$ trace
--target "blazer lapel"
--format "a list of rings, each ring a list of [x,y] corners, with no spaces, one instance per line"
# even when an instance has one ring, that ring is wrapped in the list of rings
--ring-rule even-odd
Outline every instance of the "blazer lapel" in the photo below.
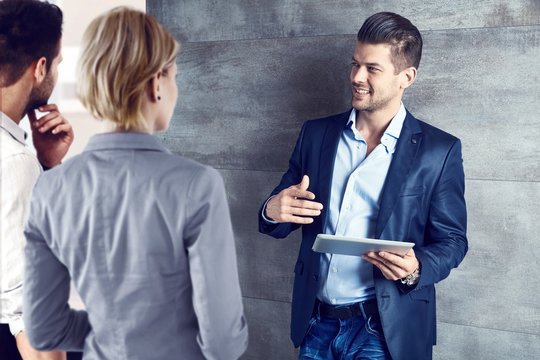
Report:
[[[380,238],[381,234],[384,229],[393,210],[395,204],[400,194],[416,155],[422,140],[422,132],[418,122],[407,110],[407,115],[404,121],[403,127],[398,141],[396,150],[386,178],[386,180],[381,197],[379,212],[376,227],[376,238]]]
[[[324,204],[324,208],[322,212],[322,227],[321,232],[323,232],[327,222],[332,181],[336,154],[340,136],[348,121],[350,115],[350,111],[338,115],[330,122],[323,136],[319,164],[319,182],[320,186],[319,191],[319,200]]]

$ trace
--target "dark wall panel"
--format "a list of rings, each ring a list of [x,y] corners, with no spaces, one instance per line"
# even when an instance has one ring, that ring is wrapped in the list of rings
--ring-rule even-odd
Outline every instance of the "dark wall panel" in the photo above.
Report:
[[[186,44],[180,58],[180,98],[170,130],[164,136],[166,144],[174,151],[220,168],[281,171],[285,168],[296,137],[303,121],[347,110],[350,106],[349,65],[355,41],[353,36],[329,36],[320,38],[304,38]],[[540,136],[540,117],[536,114],[540,104],[540,87],[540,73],[535,68],[540,57],[540,25],[513,29],[481,29],[429,32],[425,33],[425,50],[417,81],[406,93],[404,104],[417,116],[462,138],[466,174],[470,178],[509,180],[535,180],[540,176],[537,141]]]
[[[469,180],[466,184],[469,220],[469,253],[460,267],[452,272],[449,278],[437,285],[438,293],[438,319],[443,322],[468,326],[540,336],[540,302],[537,295],[540,288],[540,277],[535,275],[539,270],[540,248],[538,244],[538,234],[540,234],[540,223],[538,219],[538,204],[540,204],[540,182],[510,182]]]
[[[415,24],[422,30],[458,29],[469,28],[538,25],[540,17],[540,3],[536,0],[513,0],[509,1],[489,0],[472,1],[468,0],[444,1],[410,1],[390,0],[383,1],[361,0],[341,0],[337,1],[319,0],[288,0],[284,1],[270,0],[230,0],[226,1],[210,0],[166,0],[162,1],[148,1],[148,11],[158,17],[185,40],[193,42],[293,37],[335,35],[339,34],[355,34],[365,18],[374,13],[381,11],[394,11],[414,20]]]
[[[236,239],[240,278],[243,295],[248,297],[290,302],[292,286],[294,265],[296,260],[300,242],[300,230],[285,239],[275,239],[258,233],[258,212],[260,204],[264,201],[264,196],[271,191],[280,178],[282,174],[259,171],[227,170],[221,170],[229,196],[229,201]]]
[[[536,69],[540,56],[540,26],[526,26],[517,28],[473,29],[430,32],[425,34],[425,47],[423,61],[420,66],[418,81],[405,96],[405,103],[417,116],[426,118],[432,124],[449,131],[462,139],[467,178],[527,181],[534,181],[540,179],[540,169],[538,140],[540,136],[540,119],[536,109],[540,108],[540,72]]]
[[[249,345],[247,351],[241,358],[243,360],[274,360],[297,359],[297,353],[291,344],[289,338],[290,303],[286,302],[272,301],[248,298],[244,298],[244,307],[246,316],[248,320],[249,332]]]
[[[311,38],[186,44],[180,58],[180,98],[170,130],[164,136],[167,144],[172,150],[211,165],[222,168],[281,171],[285,168],[303,120],[345,110],[349,107],[350,92],[347,88],[348,68],[354,44],[354,37],[341,37]]]
[[[460,326],[443,323],[439,324],[438,339],[438,344],[434,349],[434,359],[439,360],[467,360],[471,359],[488,360],[494,359],[507,360],[526,360],[537,359],[540,352],[540,335],[535,335],[481,328],[470,326]]]

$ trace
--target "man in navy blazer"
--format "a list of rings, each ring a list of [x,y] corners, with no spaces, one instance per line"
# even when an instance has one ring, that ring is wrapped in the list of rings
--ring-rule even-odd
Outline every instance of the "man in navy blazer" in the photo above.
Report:
[[[385,12],[368,17],[359,31],[351,65],[352,110],[330,117],[309,121],[304,124],[289,162],[289,168],[262,207],[259,216],[259,231],[281,239],[302,226],[302,241],[296,265],[292,304],[291,337],[295,347],[300,346],[300,359],[369,359],[420,360],[432,358],[432,348],[436,341],[436,323],[435,284],[448,276],[451,269],[457,267],[467,253],[466,213],[461,145],[459,139],[417,119],[407,111],[401,101],[404,90],[415,82],[422,49],[422,40],[418,29],[408,20],[396,14]],[[321,233],[412,242],[416,245],[404,257],[383,251],[352,256],[316,253],[312,249],[315,237]]]

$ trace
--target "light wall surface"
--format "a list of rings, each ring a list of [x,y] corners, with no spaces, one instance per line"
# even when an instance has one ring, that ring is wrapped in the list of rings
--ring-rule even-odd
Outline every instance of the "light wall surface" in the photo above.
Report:
[[[461,138],[466,176],[466,197],[468,206],[470,250],[463,263],[438,285],[438,344],[435,349],[435,359],[540,359],[540,243],[540,155],[540,69],[540,0],[425,1],[299,0],[216,1],[212,0],[148,0],[147,11],[156,17],[183,42],[179,61],[179,100],[169,132],[162,135],[163,142],[174,152],[218,168],[225,179],[237,241],[240,278],[250,330],[250,346],[243,359],[295,359],[296,353],[289,340],[289,323],[293,268],[299,245],[299,232],[279,241],[257,233],[257,214],[260,204],[277,183],[285,169],[303,121],[347,110],[350,106],[349,64],[355,43],[355,35],[365,18],[378,11],[392,11],[402,14],[418,26],[424,38],[424,51],[417,82],[406,93],[404,104],[414,115]]]
[[[55,3],[62,9],[64,16],[62,47],[63,60],[59,67],[59,80],[50,101],[57,103],[64,116],[69,120],[73,127],[75,134],[74,142],[70,148],[67,157],[73,156],[83,151],[90,137],[105,130],[102,123],[92,117],[81,104],[76,95],[76,84],[78,77],[76,70],[76,65],[79,57],[80,47],[84,31],[92,20],[106,11],[118,6],[128,6],[145,12],[146,0],[56,0]]]

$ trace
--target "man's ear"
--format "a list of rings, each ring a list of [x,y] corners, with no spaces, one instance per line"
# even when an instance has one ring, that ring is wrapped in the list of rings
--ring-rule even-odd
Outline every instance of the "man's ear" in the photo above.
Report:
[[[401,72],[401,86],[404,90],[405,89],[412,85],[414,82],[416,78],[417,73],[417,69],[416,68],[411,66],[405,69]]]
[[[40,57],[37,61],[33,63],[34,69],[33,73],[35,81],[39,83],[40,83],[45,79],[47,71],[47,61],[45,57]]]

